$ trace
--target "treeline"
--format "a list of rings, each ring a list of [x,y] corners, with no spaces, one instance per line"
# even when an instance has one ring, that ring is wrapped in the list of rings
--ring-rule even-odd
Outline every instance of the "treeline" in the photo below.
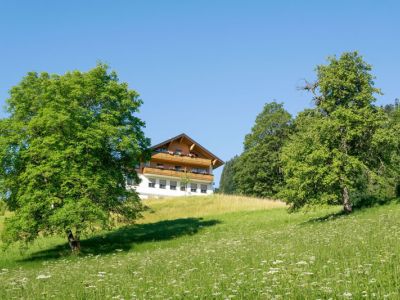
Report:
[[[348,52],[338,57],[330,57],[326,65],[319,65],[316,69],[317,80],[311,83],[306,81],[303,89],[311,93],[315,107],[300,112],[295,119],[285,110],[282,103],[273,102],[265,104],[263,111],[257,116],[255,123],[249,134],[245,136],[243,152],[226,163],[220,180],[220,192],[230,194],[240,194],[261,197],[269,197],[283,199],[295,210],[306,205],[323,204],[333,205],[342,204],[345,211],[350,212],[353,207],[383,201],[400,196],[400,107],[397,99],[394,104],[381,107],[374,104],[381,91],[375,86],[371,68],[357,52]]]

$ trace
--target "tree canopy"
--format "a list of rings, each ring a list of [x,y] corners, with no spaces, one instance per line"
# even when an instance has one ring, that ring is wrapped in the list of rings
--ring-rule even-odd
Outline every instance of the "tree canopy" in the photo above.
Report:
[[[280,195],[294,208],[298,208],[306,204],[315,204],[319,203],[336,204],[341,203],[346,211],[352,211],[352,205],[363,197],[370,196],[376,192],[381,196],[388,193],[392,186],[384,175],[384,170],[390,163],[390,157],[389,148],[385,148],[382,140],[387,122],[387,117],[383,111],[374,105],[375,95],[380,93],[379,89],[375,88],[371,68],[356,51],[342,54],[339,58],[333,57],[329,58],[327,65],[317,66],[317,81],[305,88],[313,92],[316,105],[314,110],[304,112],[297,117],[295,124],[296,130],[282,150],[282,160],[285,177],[285,187]],[[372,191],[376,187],[381,191]]]
[[[39,235],[58,233],[67,233],[71,242],[79,245],[79,236],[84,232],[112,225],[112,220],[118,218],[131,222],[137,216],[140,206],[137,194],[126,189],[125,183],[127,178],[131,178],[135,182],[139,181],[134,167],[142,160],[148,157],[149,140],[143,133],[144,122],[135,115],[142,103],[135,91],[129,89],[127,83],[120,83],[115,72],[108,72],[107,66],[101,64],[87,72],[74,71],[61,75],[51,75],[47,73],[28,73],[19,84],[11,89],[7,105],[9,117],[0,120],[0,194],[15,215],[6,219],[4,237],[5,241],[32,241]]]
[[[381,202],[400,195],[400,107],[397,98],[394,104],[381,107],[375,105],[376,96],[382,93],[375,85],[371,66],[356,52],[345,52],[339,57],[329,57],[327,64],[316,66],[316,82],[306,82],[304,89],[311,92],[316,107],[300,112],[293,121],[282,105],[274,102],[266,104],[263,110],[257,117],[250,134],[246,135],[243,153],[226,164],[221,179],[221,192],[236,193],[261,197],[275,197],[286,201],[293,211],[304,206],[324,204],[333,205],[342,204],[345,211],[350,212],[354,206]]]
[[[247,195],[262,197],[270,197],[275,195],[279,190],[283,181],[283,175],[279,157],[281,148],[290,132],[292,120],[290,115],[283,107],[281,103],[272,102],[265,104],[262,112],[258,115],[250,133],[245,137],[244,144],[244,152],[234,161],[233,170],[233,177],[231,185],[235,187],[231,189],[237,193]]]
[[[221,175],[219,187],[219,192],[225,194],[235,194],[236,192],[236,188],[234,180],[234,172],[235,164],[238,158],[238,156],[236,156],[231,159],[230,160],[225,162],[223,170]]]

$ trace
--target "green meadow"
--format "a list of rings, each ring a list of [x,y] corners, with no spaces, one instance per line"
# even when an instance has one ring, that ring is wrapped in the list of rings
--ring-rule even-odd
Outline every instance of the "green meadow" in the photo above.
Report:
[[[283,203],[253,198],[214,195],[207,197],[193,197],[170,199],[148,200],[144,203],[149,207],[137,224],[86,237],[82,242],[82,251],[80,255],[70,255],[64,237],[41,237],[26,249],[14,246],[0,253],[0,299],[400,299],[400,205],[395,203],[359,210],[349,215],[340,214],[340,207],[320,208],[312,211],[289,214]],[[4,217],[0,217],[0,231],[3,221]]]

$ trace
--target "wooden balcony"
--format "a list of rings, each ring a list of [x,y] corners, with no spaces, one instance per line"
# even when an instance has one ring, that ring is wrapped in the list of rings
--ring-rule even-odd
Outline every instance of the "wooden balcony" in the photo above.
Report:
[[[212,182],[213,180],[213,175],[207,174],[200,174],[188,172],[179,171],[166,169],[153,168],[149,167],[144,167],[143,170],[143,174],[152,175],[156,175],[167,176],[181,179],[186,177],[192,180],[199,180],[203,181]]]
[[[151,160],[155,162],[168,163],[172,164],[187,165],[195,166],[199,167],[208,168],[210,167],[212,163],[211,159],[200,158],[185,156],[173,155],[166,153],[155,153],[157,154],[153,154]]]

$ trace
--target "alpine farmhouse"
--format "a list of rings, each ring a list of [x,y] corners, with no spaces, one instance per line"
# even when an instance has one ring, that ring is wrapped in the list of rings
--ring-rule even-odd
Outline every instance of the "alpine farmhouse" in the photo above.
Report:
[[[150,161],[141,164],[137,170],[138,175],[141,180],[140,184],[136,186],[132,186],[138,193],[142,199],[154,197],[180,196],[191,195],[213,194],[213,180],[214,182],[213,170],[223,165],[224,162],[205,148],[185,134],[181,134],[151,147],[153,152]]]

